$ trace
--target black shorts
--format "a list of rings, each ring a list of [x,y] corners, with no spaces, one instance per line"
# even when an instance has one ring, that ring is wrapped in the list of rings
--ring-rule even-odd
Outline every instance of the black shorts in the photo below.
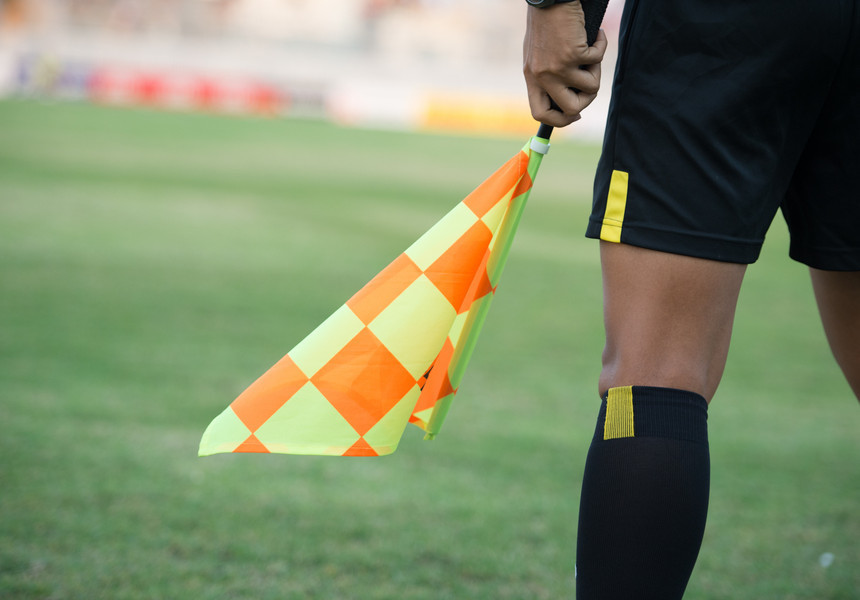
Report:
[[[622,19],[618,61],[604,146],[595,181],[594,205],[586,236],[685,255],[739,263],[754,263],[778,207],[782,210],[791,232],[791,257],[816,268],[831,270],[860,270],[860,1],[850,0],[627,0]]]

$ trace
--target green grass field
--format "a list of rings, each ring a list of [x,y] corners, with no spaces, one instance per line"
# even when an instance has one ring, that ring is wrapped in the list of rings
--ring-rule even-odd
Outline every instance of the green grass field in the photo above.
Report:
[[[579,481],[599,402],[596,392],[602,333],[597,245],[582,238],[598,146],[557,142],[544,163],[476,353],[441,435],[429,443],[412,427],[394,456],[377,459],[245,455],[196,458],[202,430],[234,397],[517,150],[525,140],[481,139],[350,130],[314,122],[244,119],[5,101],[0,109],[0,599],[18,599],[571,599]],[[709,413],[713,477],[706,541],[688,591],[688,599],[856,600],[860,578],[860,409],[829,355],[804,268],[786,259],[786,229],[778,216],[761,259],[747,274],[726,376]],[[819,559],[826,552],[834,557],[828,568]]]

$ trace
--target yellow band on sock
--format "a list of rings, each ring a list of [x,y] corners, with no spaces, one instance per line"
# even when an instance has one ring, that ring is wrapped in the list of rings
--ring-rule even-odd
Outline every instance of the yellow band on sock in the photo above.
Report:
[[[634,437],[633,389],[631,385],[626,387],[610,388],[607,397],[607,405],[604,429],[604,440]]]

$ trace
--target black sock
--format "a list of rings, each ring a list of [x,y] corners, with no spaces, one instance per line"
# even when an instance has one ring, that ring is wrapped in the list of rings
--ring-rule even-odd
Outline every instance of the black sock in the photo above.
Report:
[[[701,395],[680,390],[637,386],[610,389],[601,406],[596,431],[587,457],[582,487],[577,545],[577,573],[576,590],[578,600],[674,600],[682,597],[700,549],[707,515],[710,469],[707,429],[707,403]]]

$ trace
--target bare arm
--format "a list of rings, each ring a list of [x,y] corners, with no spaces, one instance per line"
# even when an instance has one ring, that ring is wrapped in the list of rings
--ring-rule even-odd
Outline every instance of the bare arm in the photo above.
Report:
[[[524,42],[524,58],[523,67],[532,115],[538,121],[556,127],[563,127],[579,119],[581,111],[593,101],[598,91],[600,82],[600,65],[608,43],[602,30],[593,46],[588,46],[585,28],[585,16],[579,0],[544,8],[528,7],[527,24]]]

